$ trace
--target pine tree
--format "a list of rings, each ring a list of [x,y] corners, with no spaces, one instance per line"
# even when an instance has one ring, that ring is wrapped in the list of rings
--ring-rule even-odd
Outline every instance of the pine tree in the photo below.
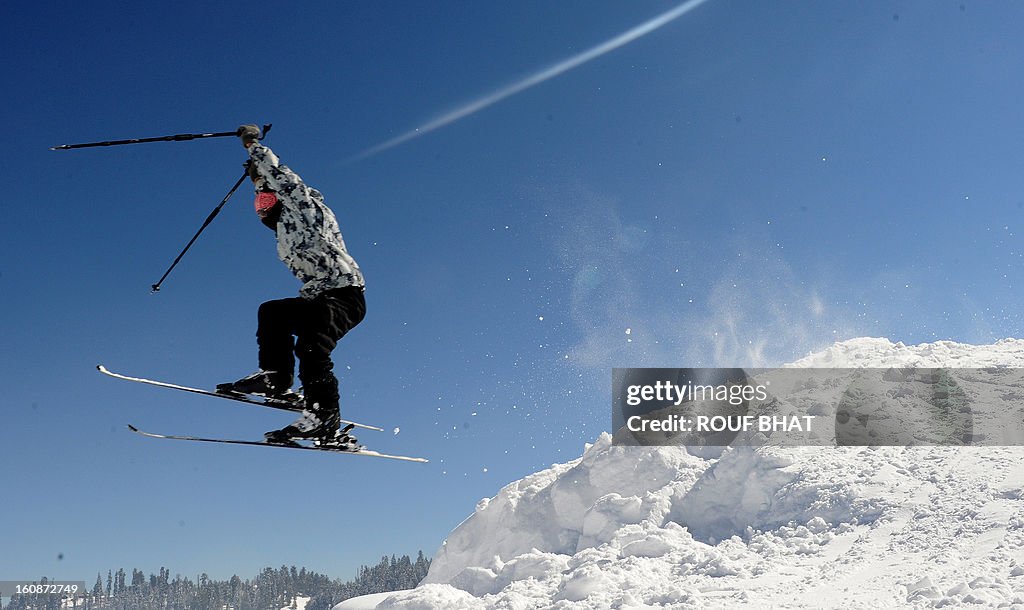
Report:
[[[116,596],[125,591],[126,587],[125,580],[126,575],[124,569],[120,568],[117,572],[115,577],[114,588],[114,595]]]
[[[422,550],[420,550],[417,557],[414,568],[415,568],[415,577],[417,585],[425,578],[429,570],[430,565],[430,561],[424,557]]]

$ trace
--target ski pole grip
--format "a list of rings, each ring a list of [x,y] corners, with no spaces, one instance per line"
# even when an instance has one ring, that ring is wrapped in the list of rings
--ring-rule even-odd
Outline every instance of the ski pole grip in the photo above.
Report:
[[[270,130],[272,126],[272,124],[264,124],[263,127],[263,132],[260,138],[262,140],[267,134]]]

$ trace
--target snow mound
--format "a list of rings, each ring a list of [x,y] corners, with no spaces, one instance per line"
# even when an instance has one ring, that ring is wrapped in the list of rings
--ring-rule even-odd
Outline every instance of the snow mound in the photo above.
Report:
[[[684,447],[616,447],[606,432],[575,461],[556,465],[505,486],[495,497],[479,501],[475,512],[452,532],[435,556],[429,574],[418,588],[390,596],[376,607],[409,610],[443,608],[729,608],[744,606],[797,608],[844,607],[938,607],[962,604],[1009,608],[1024,601],[1024,447],[901,447],[727,448],[714,455],[693,455]],[[791,366],[841,368],[907,366],[1024,366],[1024,341],[1005,340],[986,347],[943,342],[910,347],[883,339],[854,339],[802,359]]]
[[[944,367],[949,368],[1024,367],[1024,339],[1003,339],[991,345],[978,346],[947,341],[941,341],[908,347],[901,342],[894,343],[884,338],[857,338],[836,343],[820,352],[811,354],[786,366],[809,368],[869,368],[910,367],[925,368]]]

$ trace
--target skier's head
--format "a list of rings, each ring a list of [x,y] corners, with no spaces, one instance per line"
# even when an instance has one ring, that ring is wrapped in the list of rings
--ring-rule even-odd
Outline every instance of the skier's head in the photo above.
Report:
[[[272,190],[266,189],[263,190],[257,189],[254,204],[255,210],[262,223],[269,228],[276,231],[278,222],[281,214],[281,204],[276,195]]]
[[[276,231],[277,223],[280,217],[281,210],[281,206],[276,194],[269,186],[266,181],[257,171],[254,163],[249,163],[247,167],[247,172],[254,185],[256,193],[254,203],[255,210],[262,223],[269,228]]]

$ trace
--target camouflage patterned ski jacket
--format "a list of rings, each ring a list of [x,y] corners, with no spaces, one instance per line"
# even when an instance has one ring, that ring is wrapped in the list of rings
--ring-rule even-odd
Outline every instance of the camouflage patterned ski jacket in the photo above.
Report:
[[[350,286],[365,286],[364,278],[356,262],[347,251],[335,215],[325,204],[321,193],[302,182],[301,178],[286,166],[282,165],[271,149],[259,143],[255,143],[248,148],[249,154],[259,174],[276,193],[282,208],[276,231],[279,257],[303,284],[299,292],[303,298],[312,299],[326,290]]]

